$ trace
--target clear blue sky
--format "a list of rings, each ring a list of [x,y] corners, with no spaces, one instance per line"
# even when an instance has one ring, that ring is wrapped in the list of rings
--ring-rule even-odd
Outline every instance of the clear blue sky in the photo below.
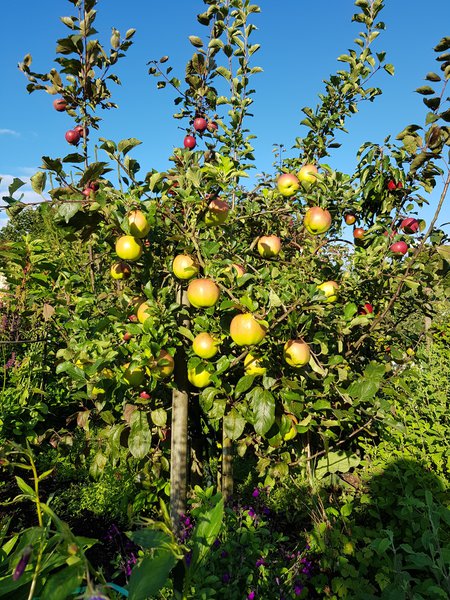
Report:
[[[258,136],[255,142],[257,171],[272,171],[273,143],[283,143],[289,151],[295,137],[303,134],[299,125],[303,105],[314,106],[324,78],[344,66],[335,59],[350,48],[361,27],[350,19],[355,10],[352,0],[318,0],[314,2],[302,0],[259,0],[263,12],[253,18],[259,30],[253,34],[254,41],[262,44],[262,48],[254,57],[254,63],[265,70],[253,79],[257,90],[251,129]],[[163,170],[168,166],[167,158],[174,147],[181,145],[184,133],[171,115],[175,111],[170,90],[155,90],[156,80],[147,75],[146,61],[169,54],[175,73],[183,77],[184,65],[194,50],[187,40],[188,35],[205,33],[194,17],[205,8],[201,0],[100,0],[96,25],[102,39],[109,39],[112,25],[122,32],[131,27],[137,28],[135,43],[117,69],[124,85],[112,88],[120,109],[103,113],[104,119],[100,135],[117,140],[127,137],[136,137],[144,142],[134,155],[140,161],[144,172],[152,168]],[[29,51],[33,57],[33,67],[42,73],[53,67],[55,40],[68,34],[58,16],[72,14],[73,6],[65,0],[26,0],[22,2],[2,2],[3,27],[0,54],[2,85],[0,97],[0,174],[5,177],[0,193],[12,176],[27,177],[36,171],[42,155],[62,156],[70,150],[63,135],[72,125],[71,118],[52,109],[52,97],[43,92],[36,92],[30,96],[25,90],[26,80],[17,68],[17,63]],[[380,72],[373,83],[383,88],[383,95],[367,105],[349,123],[350,134],[342,139],[343,146],[328,162],[337,169],[353,170],[357,147],[366,140],[381,142],[389,134],[396,135],[408,122],[422,123],[427,109],[414,89],[423,84],[425,72],[437,69],[432,48],[445,35],[450,35],[450,0],[386,0],[382,18],[388,27],[377,40],[376,51],[387,50],[387,61],[394,64],[397,74],[392,78]],[[421,216],[430,219],[430,210],[425,210]],[[0,227],[5,216],[0,212]],[[26,197],[31,198],[33,193],[27,190]],[[439,222],[450,220],[443,215]],[[446,212],[450,214],[449,199]]]

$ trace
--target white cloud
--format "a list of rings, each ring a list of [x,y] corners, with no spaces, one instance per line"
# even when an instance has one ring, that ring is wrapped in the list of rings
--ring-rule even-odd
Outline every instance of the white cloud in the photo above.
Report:
[[[19,136],[20,134],[19,132],[6,128],[0,128],[0,135],[6,135]]]

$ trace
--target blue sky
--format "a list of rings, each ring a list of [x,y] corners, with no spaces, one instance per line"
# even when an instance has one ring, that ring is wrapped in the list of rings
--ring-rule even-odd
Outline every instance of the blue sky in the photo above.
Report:
[[[324,78],[343,66],[335,58],[349,49],[361,28],[350,20],[355,10],[352,0],[318,0],[314,2],[299,0],[259,0],[263,12],[253,18],[259,29],[252,36],[263,47],[254,56],[254,64],[263,67],[264,72],[255,77],[254,83],[257,90],[250,127],[257,136],[255,143],[257,170],[271,172],[273,143],[283,143],[288,151],[297,136],[303,135],[299,123],[303,105],[314,106]],[[144,143],[135,153],[145,172],[153,168],[164,170],[168,165],[167,159],[174,147],[181,146],[184,135],[180,122],[171,118],[175,111],[170,90],[155,90],[156,80],[147,75],[146,61],[168,54],[175,73],[183,76],[185,62],[194,50],[187,40],[188,34],[201,35],[207,30],[198,25],[195,15],[204,9],[202,0],[101,0],[98,7],[99,15],[96,25],[102,39],[108,40],[113,25],[122,32],[131,27],[137,28],[135,43],[117,69],[123,85],[112,90],[120,109],[103,113],[104,120],[100,135],[117,140],[127,137],[136,137]],[[17,63],[29,51],[33,57],[33,67],[42,73],[53,67],[55,40],[67,34],[59,16],[72,14],[73,5],[64,0],[25,0],[25,2],[4,2],[2,8],[3,33],[0,49],[0,65],[2,76],[2,93],[0,97],[0,175],[4,177],[0,193],[13,176],[28,178],[37,170],[42,155],[62,156],[70,150],[63,135],[73,125],[68,115],[52,110],[52,98],[42,91],[30,95],[25,91],[26,79],[17,68]],[[357,148],[365,141],[381,142],[389,133],[394,136],[410,122],[422,123],[427,110],[414,89],[422,85],[425,72],[437,69],[432,48],[445,35],[450,35],[450,0],[387,0],[382,18],[388,29],[378,37],[375,50],[387,50],[387,61],[394,64],[397,74],[392,78],[381,72],[372,83],[383,88],[383,95],[371,103],[363,104],[360,113],[349,122],[350,134],[341,138],[343,145],[328,162],[336,169],[353,170]],[[27,185],[25,189],[26,199],[33,200],[33,194]],[[431,210],[425,209],[421,216],[429,221]],[[439,222],[450,220],[443,214]],[[429,200],[436,203],[436,192]],[[0,227],[5,215],[0,213]],[[448,200],[446,213],[450,215]]]

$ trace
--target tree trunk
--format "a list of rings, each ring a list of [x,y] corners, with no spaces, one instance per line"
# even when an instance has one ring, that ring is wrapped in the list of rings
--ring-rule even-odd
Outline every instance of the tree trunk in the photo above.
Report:
[[[189,386],[187,375],[187,361],[184,347],[179,347],[176,354],[174,375],[176,387],[173,391],[172,396],[171,452],[170,483],[170,515],[174,534],[178,536],[181,529],[181,517],[186,511],[187,477],[188,447],[188,416]],[[177,295],[177,300],[181,306],[189,306],[186,293],[180,286]],[[190,325],[189,320],[185,320],[182,324],[186,327]]]
[[[225,502],[231,498],[233,494],[233,488],[234,484],[233,475],[233,443],[231,439],[227,437],[223,429],[222,452],[222,466],[221,489],[223,497]]]

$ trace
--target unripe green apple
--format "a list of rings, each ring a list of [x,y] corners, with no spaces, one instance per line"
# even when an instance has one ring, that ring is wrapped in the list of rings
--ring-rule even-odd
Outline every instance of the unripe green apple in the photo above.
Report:
[[[211,382],[211,378],[210,373],[200,365],[197,367],[188,369],[188,379],[193,386],[199,388],[203,388],[207,386]]]
[[[123,378],[125,382],[129,385],[133,387],[138,387],[143,383],[145,376],[143,368],[138,366],[130,366],[128,362],[125,366],[125,370]]]
[[[122,261],[114,262],[111,267],[110,271],[112,278],[117,280],[128,279],[131,275],[131,267],[126,262]]]
[[[155,367],[157,374],[157,378],[165,378],[171,375],[174,370],[175,363],[174,359],[167,350],[161,349],[157,359]]]

